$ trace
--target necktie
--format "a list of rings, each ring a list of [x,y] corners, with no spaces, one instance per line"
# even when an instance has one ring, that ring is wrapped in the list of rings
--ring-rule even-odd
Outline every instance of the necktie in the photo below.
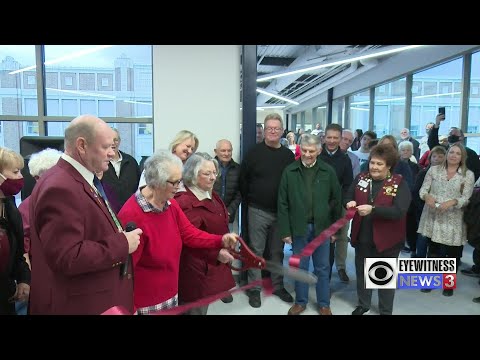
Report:
[[[119,221],[114,212],[111,208],[107,197],[102,184],[101,182],[95,174],[94,176],[93,183],[98,192],[98,193],[103,200],[111,216],[119,231],[123,231],[123,229]]]
[[[103,200],[108,201],[108,199],[106,195],[102,184],[98,177],[95,174],[94,177],[93,181],[94,185],[103,199]]]

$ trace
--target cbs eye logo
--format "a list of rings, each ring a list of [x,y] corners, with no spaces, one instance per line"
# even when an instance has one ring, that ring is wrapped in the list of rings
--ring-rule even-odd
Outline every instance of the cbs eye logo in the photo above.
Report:
[[[397,283],[397,270],[396,272],[397,264],[397,258],[366,258],[364,268],[365,285],[366,289],[396,289]]]

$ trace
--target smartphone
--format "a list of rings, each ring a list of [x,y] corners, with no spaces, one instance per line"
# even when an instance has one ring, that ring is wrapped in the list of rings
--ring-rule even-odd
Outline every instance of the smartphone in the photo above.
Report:
[[[440,115],[441,114],[445,115],[445,107],[439,107],[438,111]]]

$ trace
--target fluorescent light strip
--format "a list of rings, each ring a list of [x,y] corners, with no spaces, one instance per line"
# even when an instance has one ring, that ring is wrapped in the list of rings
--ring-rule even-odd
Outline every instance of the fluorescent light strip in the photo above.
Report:
[[[46,88],[46,90],[61,92],[83,96],[99,97],[112,99],[116,99],[116,97],[111,95],[107,95],[94,93],[90,93],[78,91],[70,90],[65,90],[50,88]]]
[[[321,106],[319,107],[317,108],[319,109],[326,109],[326,106]]]
[[[415,99],[423,98],[436,97],[443,96],[454,95],[458,95],[462,93],[460,92],[453,92],[451,93],[437,94],[429,95],[425,95],[412,97]]]
[[[45,61],[44,65],[50,65],[62,62],[66,60],[68,60],[76,58],[95,52],[114,46],[112,45],[101,45],[103,46],[99,46],[92,48],[88,49],[69,54],[62,57],[47,61]],[[16,70],[9,73],[7,74],[11,75],[22,72],[35,69],[36,65],[32,66],[31,66]]]
[[[449,93],[437,94],[428,95],[414,96],[413,99],[427,98],[434,97],[457,95],[461,94],[461,92],[453,92]],[[376,102],[398,101],[406,99],[404,98],[406,97],[399,97],[401,98],[397,98],[385,99],[377,100]],[[363,101],[359,102],[354,102],[350,104],[352,105],[370,104],[369,103],[369,101]]]
[[[370,110],[367,108],[362,108],[354,107],[350,107],[351,110],[368,111],[367,112]]]
[[[299,105],[299,102],[294,101],[282,96],[271,93],[268,92],[257,88],[256,91],[262,94],[276,98],[293,104],[295,105]]]
[[[136,101],[124,100],[120,100],[126,103],[138,104],[143,105],[152,106],[152,103],[148,103]]]
[[[350,63],[361,60],[382,56],[399,52],[423,46],[426,45],[410,45],[403,47],[382,51],[377,52],[366,55],[359,56],[341,60],[325,63],[318,65],[301,69],[291,71],[279,74],[273,75],[261,76],[257,78],[257,82],[260,82],[282,77],[303,73],[337,65],[345,64],[346,63]]]

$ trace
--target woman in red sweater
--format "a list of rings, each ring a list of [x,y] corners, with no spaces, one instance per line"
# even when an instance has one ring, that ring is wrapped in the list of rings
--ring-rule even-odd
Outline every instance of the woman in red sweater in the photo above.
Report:
[[[182,179],[182,161],[176,156],[167,152],[157,152],[145,162],[145,174],[146,186],[142,187],[130,197],[120,211],[118,216],[124,226],[129,222],[133,222],[143,230],[137,250],[132,253],[135,280],[134,293],[134,305],[138,314],[149,314],[160,310],[178,306],[178,283],[180,256],[184,244],[192,248],[220,249],[224,247],[234,248],[237,238],[236,234],[230,233],[214,235],[198,229],[192,225],[173,198]]]

